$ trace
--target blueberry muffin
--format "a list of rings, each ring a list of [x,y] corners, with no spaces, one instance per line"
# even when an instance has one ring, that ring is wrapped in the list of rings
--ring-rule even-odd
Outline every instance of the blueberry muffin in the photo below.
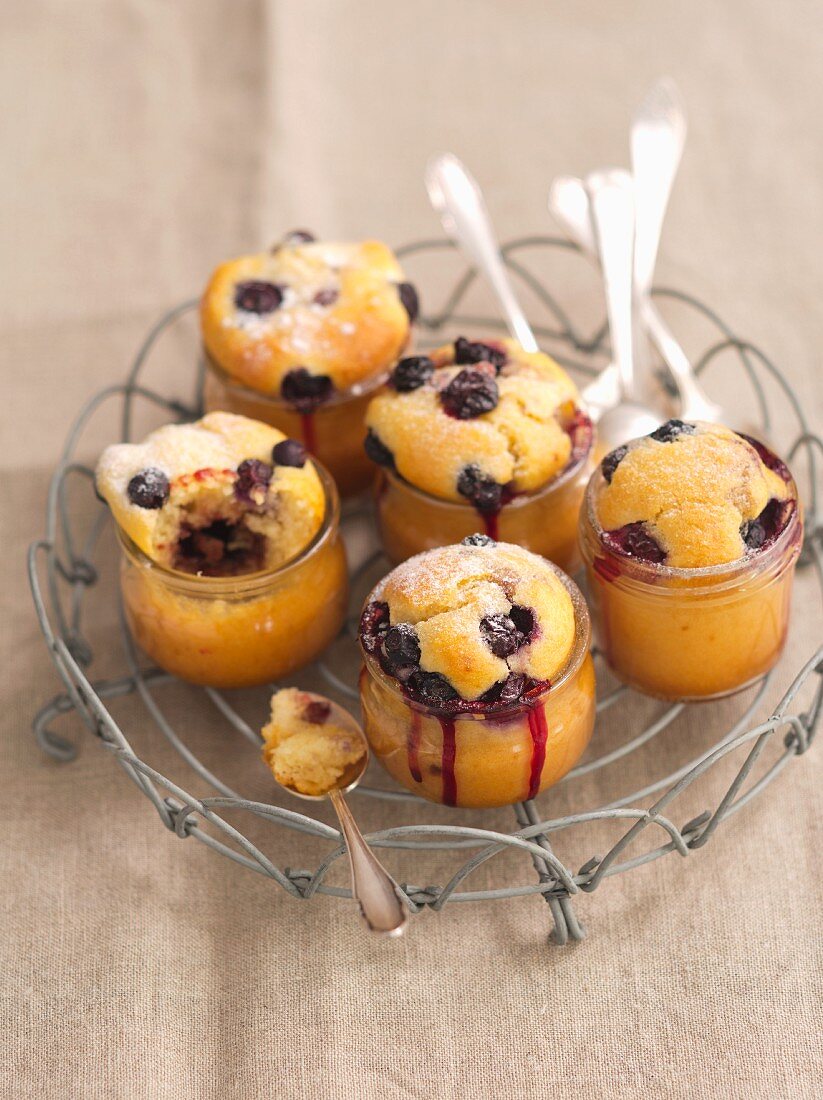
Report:
[[[347,712],[320,696],[293,688],[285,688],[276,692],[271,698],[271,718],[262,731],[264,740],[263,757],[278,782],[300,794],[320,798],[333,789],[344,789],[361,773],[367,753],[366,745],[357,725]]]
[[[271,251],[243,257],[221,264],[213,274],[200,304],[202,332],[207,353],[223,372],[252,390],[280,398],[304,413],[318,407],[338,392],[348,391],[385,371],[405,349],[418,308],[417,296],[390,249],[378,241],[346,244],[315,241],[309,233],[293,233]]]
[[[514,495],[535,491],[559,476],[591,443],[591,423],[580,409],[577,389],[563,370],[546,354],[525,352],[514,340],[471,342],[462,337],[426,355],[401,359],[391,375],[389,388],[372,399],[367,414],[366,451],[375,462],[390,469],[417,488],[442,500],[472,504],[480,513],[494,513]]]
[[[167,425],[151,433],[142,443],[110,445],[101,456],[95,475],[99,494],[108,502],[119,527],[148,558],[167,569],[208,577],[235,576],[276,569],[299,554],[312,541],[323,523],[326,507],[324,488],[302,445],[269,426],[234,414],[215,412],[195,423]]]
[[[606,548],[630,557],[684,570],[730,563],[769,547],[786,527],[797,508],[792,479],[785,465],[757,442],[719,425],[671,420],[649,435],[623,446],[608,454],[601,463],[602,478],[594,497],[593,506]]]
[[[359,684],[365,731],[376,756],[398,782],[429,799],[453,806],[495,806],[533,797],[564,775],[579,760],[594,726],[594,673],[589,648],[589,623],[585,603],[573,583],[553,565],[523,548],[475,534],[459,545],[433,549],[398,566],[372,592],[361,615],[360,640],[366,662]]]
[[[786,465],[762,444],[719,425],[670,420],[645,438],[630,442],[607,455],[591,479],[580,518],[581,545],[587,570],[588,594],[605,657],[613,672],[630,687],[670,701],[695,701],[722,697],[749,686],[774,667],[785,645],[790,612],[792,583],[802,541],[802,517],[795,483]]]
[[[490,540],[480,534],[464,544],[431,550],[400,565],[376,588],[361,620],[361,641],[366,651],[378,660],[385,673],[397,680],[409,697],[427,705],[458,709],[465,703],[493,706],[510,705],[531,691],[544,689],[566,664],[575,641],[575,617],[571,596],[556,572],[546,561],[519,547]]]

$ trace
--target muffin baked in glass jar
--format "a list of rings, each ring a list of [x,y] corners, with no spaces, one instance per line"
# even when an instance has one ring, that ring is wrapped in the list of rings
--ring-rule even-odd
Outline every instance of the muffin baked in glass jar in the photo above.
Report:
[[[745,688],[775,666],[784,646],[789,619],[792,582],[802,543],[802,519],[796,485],[786,465],[761,443],[719,425],[670,420],[650,435],[622,446],[605,457],[590,481],[581,518],[581,543],[587,570],[589,596],[605,657],[617,676],[640,691],[670,700],[690,701],[724,696]]]
[[[225,410],[261,420],[302,441],[310,453],[326,464],[344,496],[363,490],[373,479],[373,471],[362,452],[363,422],[368,401],[384,382],[389,369],[407,347],[419,308],[417,294],[389,248],[380,242],[338,243],[317,241],[308,232],[296,231],[269,252],[237,258],[219,266],[212,276],[201,303],[201,325],[206,365],[204,397],[207,410]]]
[[[432,801],[460,807],[494,807],[533,797],[559,780],[579,759],[590,739],[595,719],[595,685],[587,608],[577,587],[557,567],[525,549],[478,534],[457,545],[426,551],[395,568],[371,593],[362,612],[359,638],[365,660],[359,684],[364,728],[375,755],[400,784]]]
[[[339,531],[339,498],[329,473],[309,459],[302,444],[267,425],[228,413],[211,413],[195,424],[169,425],[152,432],[141,444],[115,444],[105,450],[97,467],[97,489],[112,509],[122,550],[120,582],[127,622],[138,645],[161,667],[183,679],[208,686],[230,688],[263,684],[289,673],[315,659],[336,636],[345,618],[348,587],[346,557]]]
[[[385,552],[395,564],[426,549],[455,543],[480,527],[487,535],[527,547],[572,572],[579,563],[577,535],[578,512],[593,460],[593,427],[581,406],[577,389],[563,370],[545,354],[525,352],[514,340],[474,342],[461,338],[424,356],[406,357],[397,364],[385,389],[371,401],[367,414],[366,452],[382,469],[376,492],[378,524]]]

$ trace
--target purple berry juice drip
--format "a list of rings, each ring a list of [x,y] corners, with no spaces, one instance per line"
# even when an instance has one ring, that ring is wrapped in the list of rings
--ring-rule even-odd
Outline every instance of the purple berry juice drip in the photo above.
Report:
[[[422,774],[419,762],[419,750],[421,735],[421,717],[418,711],[414,709],[410,709],[411,724],[407,744],[408,765],[410,773],[415,782],[422,783]]]
[[[528,721],[533,745],[527,798],[532,799],[538,794],[545,762],[548,731],[544,703],[539,703],[528,710]]]
[[[313,411],[300,414],[301,434],[303,443],[309,453],[315,456],[316,452],[316,437],[314,417]]]
[[[452,718],[440,717],[440,721],[443,737],[441,762],[442,766],[442,799],[444,804],[450,806],[457,806],[457,788],[455,771],[456,751],[455,724]]]
[[[500,511],[490,513],[478,513],[483,522],[484,526],[485,534],[490,538],[498,542],[499,536],[499,519]]]

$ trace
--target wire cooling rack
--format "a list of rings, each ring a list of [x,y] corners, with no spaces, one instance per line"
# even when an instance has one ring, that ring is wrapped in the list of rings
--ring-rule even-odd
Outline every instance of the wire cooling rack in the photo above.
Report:
[[[450,824],[403,822],[410,802],[434,817],[434,807],[400,788],[361,785],[355,794],[381,800],[385,827],[367,835],[373,846],[413,853],[418,883],[427,882],[429,862],[455,852],[459,864],[443,885],[401,884],[409,911],[438,910],[448,903],[542,895],[555,922],[550,939],[558,945],[584,938],[572,901],[576,894],[596,891],[603,881],[673,852],[685,856],[706,844],[723,822],[763,791],[792,760],[809,750],[823,711],[823,646],[807,660],[776,705],[767,705],[771,675],[734,702],[735,720],[728,725],[729,706],[708,705],[723,725],[710,745],[672,771],[600,804],[606,775],[632,775],[626,759],[652,744],[654,751],[685,707],[657,704],[652,719],[614,745],[602,733],[633,694],[625,686],[599,690],[597,728],[587,757],[561,782],[587,789],[587,801],[581,803],[570,786],[575,812],[553,818],[544,816],[553,792],[514,805],[511,831],[461,824],[462,811],[451,811]],[[40,747],[55,760],[71,761],[76,746],[51,728],[57,717],[74,711],[148,799],[164,825],[182,838],[192,838],[274,882],[295,900],[308,900],[320,893],[351,899],[350,890],[330,883],[330,871],[346,852],[337,828],[281,805],[244,798],[210,769],[170,723],[163,694],[174,678],[158,669],[144,667],[121,614],[122,675],[104,680],[94,678],[93,616],[101,535],[109,519],[105,506],[82,531],[68,499],[70,484],[79,479],[93,493],[93,470],[75,458],[92,415],[103,408],[113,428],[111,441],[131,439],[137,404],[148,403],[176,421],[199,416],[203,369],[197,372],[191,401],[180,400],[144,386],[141,377],[160,336],[197,305],[191,300],[169,311],[146,336],[123,383],[102,389],[83,407],[71,428],[49,488],[44,536],[29,548],[29,574],[37,615],[64,689],[41,708],[32,725]],[[694,368],[701,376],[721,359],[728,370],[736,362],[758,409],[762,434],[769,437],[772,396],[785,403],[797,429],[788,456],[806,489],[806,539],[800,569],[813,570],[823,588],[823,534],[819,511],[818,467],[823,457],[823,442],[809,429],[801,402],[778,369],[756,346],[736,336],[714,311],[680,290],[656,289],[655,296],[697,314],[712,336]],[[582,381],[598,373],[607,355],[605,322],[586,336],[534,269],[575,248],[550,236],[513,240],[503,249],[507,266],[533,305],[536,335]],[[197,798],[141,756],[138,735],[118,726],[106,705],[116,697],[135,696],[184,763],[213,794]],[[227,819],[250,814],[269,828],[293,829],[318,839],[326,853],[314,871],[278,866],[243,830]],[[456,331],[489,331],[501,325],[463,310],[476,273],[465,268],[439,311],[421,318],[422,343],[443,341]],[[249,770],[259,769],[260,736],[241,715],[235,695],[187,686],[190,692],[205,692],[215,720],[250,742]],[[702,775],[725,767],[730,770],[727,788],[717,804],[677,825],[678,808]],[[472,891],[469,880],[478,867],[505,852],[520,855],[518,881]],[[584,853],[604,825],[611,831],[605,855],[590,855],[576,869],[553,850],[561,837],[577,834]],[[375,550],[353,576],[354,604],[341,644],[353,647],[357,609],[370,573],[379,575],[380,553]],[[399,250],[409,269],[423,259],[454,262],[449,241],[424,241]],[[339,697],[357,700],[351,683],[329,658],[316,666]],[[610,679],[596,653],[601,684]],[[350,508],[343,529],[361,518]],[[521,882],[524,859],[530,879]]]

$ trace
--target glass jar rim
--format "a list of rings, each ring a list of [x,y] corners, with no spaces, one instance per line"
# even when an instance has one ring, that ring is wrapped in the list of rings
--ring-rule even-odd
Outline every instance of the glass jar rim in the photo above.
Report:
[[[576,478],[589,460],[594,450],[596,435],[596,426],[592,420],[592,428],[588,446],[576,461],[568,463],[558,474],[536,489],[517,493],[509,500],[501,505],[500,510],[524,507],[563,488]],[[395,470],[381,467],[380,471],[394,486],[406,491],[432,505],[465,510],[474,515],[482,514],[470,502],[461,500],[456,501],[441,497],[422,489],[406,479]],[[581,404],[580,411],[585,411]]]
[[[593,473],[587,484],[581,516],[581,528],[585,521],[601,551],[621,563],[621,573],[617,581],[625,580],[657,590],[661,581],[682,581],[697,582],[702,587],[719,590],[737,583],[740,577],[755,568],[760,575],[774,564],[781,564],[784,552],[796,541],[802,528],[802,508],[794,478],[787,483],[791,494],[787,499],[794,501],[795,507],[785,527],[767,549],[752,556],[745,555],[730,562],[691,568],[669,566],[661,563],[648,562],[619,553],[605,544],[603,540],[604,530],[598,520],[595,505],[595,491],[606,481],[599,465]],[[585,538],[580,538],[584,557],[589,558]]]
[[[340,511],[340,501],[335,482],[323,465],[312,458],[312,462],[317,472],[324,490],[324,516],[319,528],[307,545],[291,558],[274,568],[231,577],[210,577],[184,573],[167,567],[153,560],[143,551],[115,520],[116,534],[124,552],[141,566],[150,568],[170,587],[184,594],[217,598],[227,595],[248,595],[271,586],[274,581],[278,582],[305,563],[311,557],[333,536],[339,525]]]
[[[254,389],[233,377],[216,362],[206,347],[202,345],[202,355],[206,370],[214,374],[223,386],[243,399],[262,403],[295,415],[301,415],[300,411],[294,404],[283,399],[277,395]],[[344,390],[335,388],[326,400],[316,406],[311,412],[320,413],[326,409],[368,396],[375,392],[385,384],[391,372],[388,367]]]
[[[500,720],[523,713],[545,700],[547,696],[556,694],[577,674],[590,650],[591,640],[591,622],[588,607],[582,593],[574,581],[552,562],[546,561],[563,585],[570,597],[573,607],[575,630],[574,640],[565,665],[545,689],[527,699],[502,707],[491,704],[488,709],[475,711],[433,707],[413,699],[406,695],[398,681],[384,671],[374,656],[367,652],[358,633],[358,641],[363,657],[365,666],[373,677],[407,706],[422,713],[460,720]],[[364,608],[371,602],[375,589],[371,590],[364,603]]]

